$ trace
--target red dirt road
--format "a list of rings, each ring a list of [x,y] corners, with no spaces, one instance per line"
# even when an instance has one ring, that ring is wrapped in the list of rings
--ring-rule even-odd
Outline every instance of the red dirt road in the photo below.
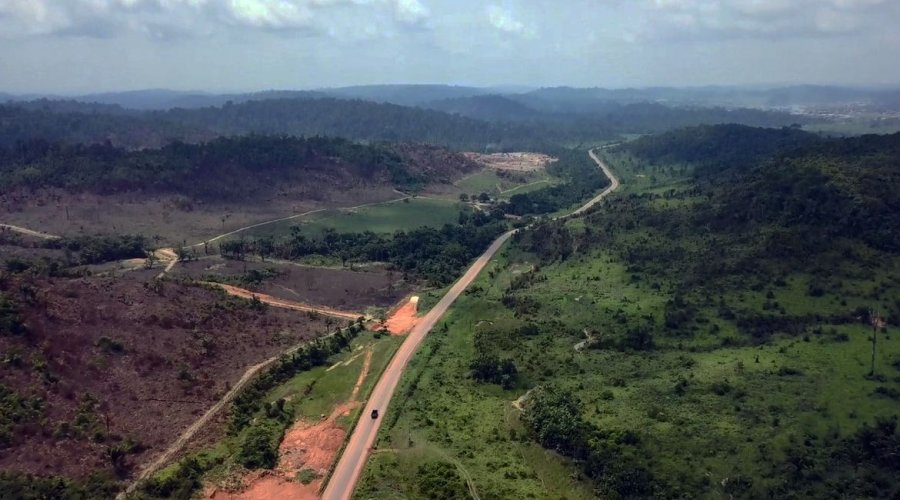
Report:
[[[307,312],[314,312],[325,315],[346,319],[353,321],[359,318],[363,314],[336,310],[331,308],[315,306],[273,297],[269,295],[254,292],[241,288],[235,286],[211,282],[203,282],[206,284],[219,287],[229,294],[235,296],[252,300],[254,297],[260,301],[275,307]]]
[[[393,358],[374,388],[349,441],[334,470],[322,497],[325,500],[349,500],[361,475],[392,397],[404,370],[424,338],[443,316],[459,296],[474,280],[495,254],[517,230],[512,230],[501,235],[490,246],[472,265],[447,293],[414,327]],[[575,216],[582,214],[619,187],[619,181],[592,150],[590,156],[610,179],[611,183],[609,187],[570,215]],[[376,408],[381,414],[379,418],[372,420],[369,416]]]

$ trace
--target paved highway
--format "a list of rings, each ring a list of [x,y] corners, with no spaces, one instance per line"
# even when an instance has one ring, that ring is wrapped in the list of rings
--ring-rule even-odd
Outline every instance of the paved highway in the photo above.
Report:
[[[490,246],[472,265],[447,293],[421,320],[412,330],[393,358],[376,385],[344,450],[323,494],[323,500],[347,500],[351,497],[362,472],[392,398],[403,372],[422,341],[428,333],[439,321],[459,296],[474,280],[494,255],[517,230],[512,230],[501,235]],[[602,192],[566,217],[576,216],[582,214],[619,187],[619,181],[595,153],[590,150],[590,156],[610,179],[610,186]],[[377,419],[371,419],[370,415],[373,409],[378,409],[380,414]]]

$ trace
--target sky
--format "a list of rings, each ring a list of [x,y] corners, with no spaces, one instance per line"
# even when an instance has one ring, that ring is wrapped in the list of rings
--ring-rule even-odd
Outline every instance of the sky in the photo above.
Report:
[[[154,88],[223,92],[277,89],[302,89],[382,83],[438,83],[481,86],[495,85],[609,87],[793,84],[879,85],[900,83],[900,0],[86,0],[0,0],[0,92],[69,94]]]

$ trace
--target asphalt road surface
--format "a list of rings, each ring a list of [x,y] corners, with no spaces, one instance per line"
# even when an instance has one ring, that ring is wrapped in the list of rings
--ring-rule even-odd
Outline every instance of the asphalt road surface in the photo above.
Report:
[[[427,334],[439,321],[459,296],[472,282],[495,254],[517,230],[512,230],[501,235],[490,246],[472,265],[447,293],[421,320],[411,331],[378,381],[343,452],[323,494],[323,500],[347,500],[351,497],[363,470],[390,402],[405,368]],[[581,215],[619,187],[619,181],[594,152],[590,151],[590,156],[610,179],[611,183],[605,190],[566,217]],[[379,412],[379,417],[373,420],[370,415],[376,408]]]

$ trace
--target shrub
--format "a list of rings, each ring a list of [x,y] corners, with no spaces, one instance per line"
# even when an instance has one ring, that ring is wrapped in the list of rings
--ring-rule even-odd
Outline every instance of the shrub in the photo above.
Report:
[[[248,429],[241,443],[237,458],[238,462],[245,467],[249,469],[253,469],[264,468],[269,469],[275,466],[278,458],[277,443],[280,437],[280,433],[272,426],[260,425],[256,425]]]
[[[463,500],[469,498],[468,492],[465,481],[460,476],[455,466],[446,462],[429,462],[418,467],[418,489],[420,498],[427,498],[453,500]]]
[[[778,369],[777,374],[780,376],[796,376],[803,375],[803,372],[801,370],[791,367],[783,366]]]

